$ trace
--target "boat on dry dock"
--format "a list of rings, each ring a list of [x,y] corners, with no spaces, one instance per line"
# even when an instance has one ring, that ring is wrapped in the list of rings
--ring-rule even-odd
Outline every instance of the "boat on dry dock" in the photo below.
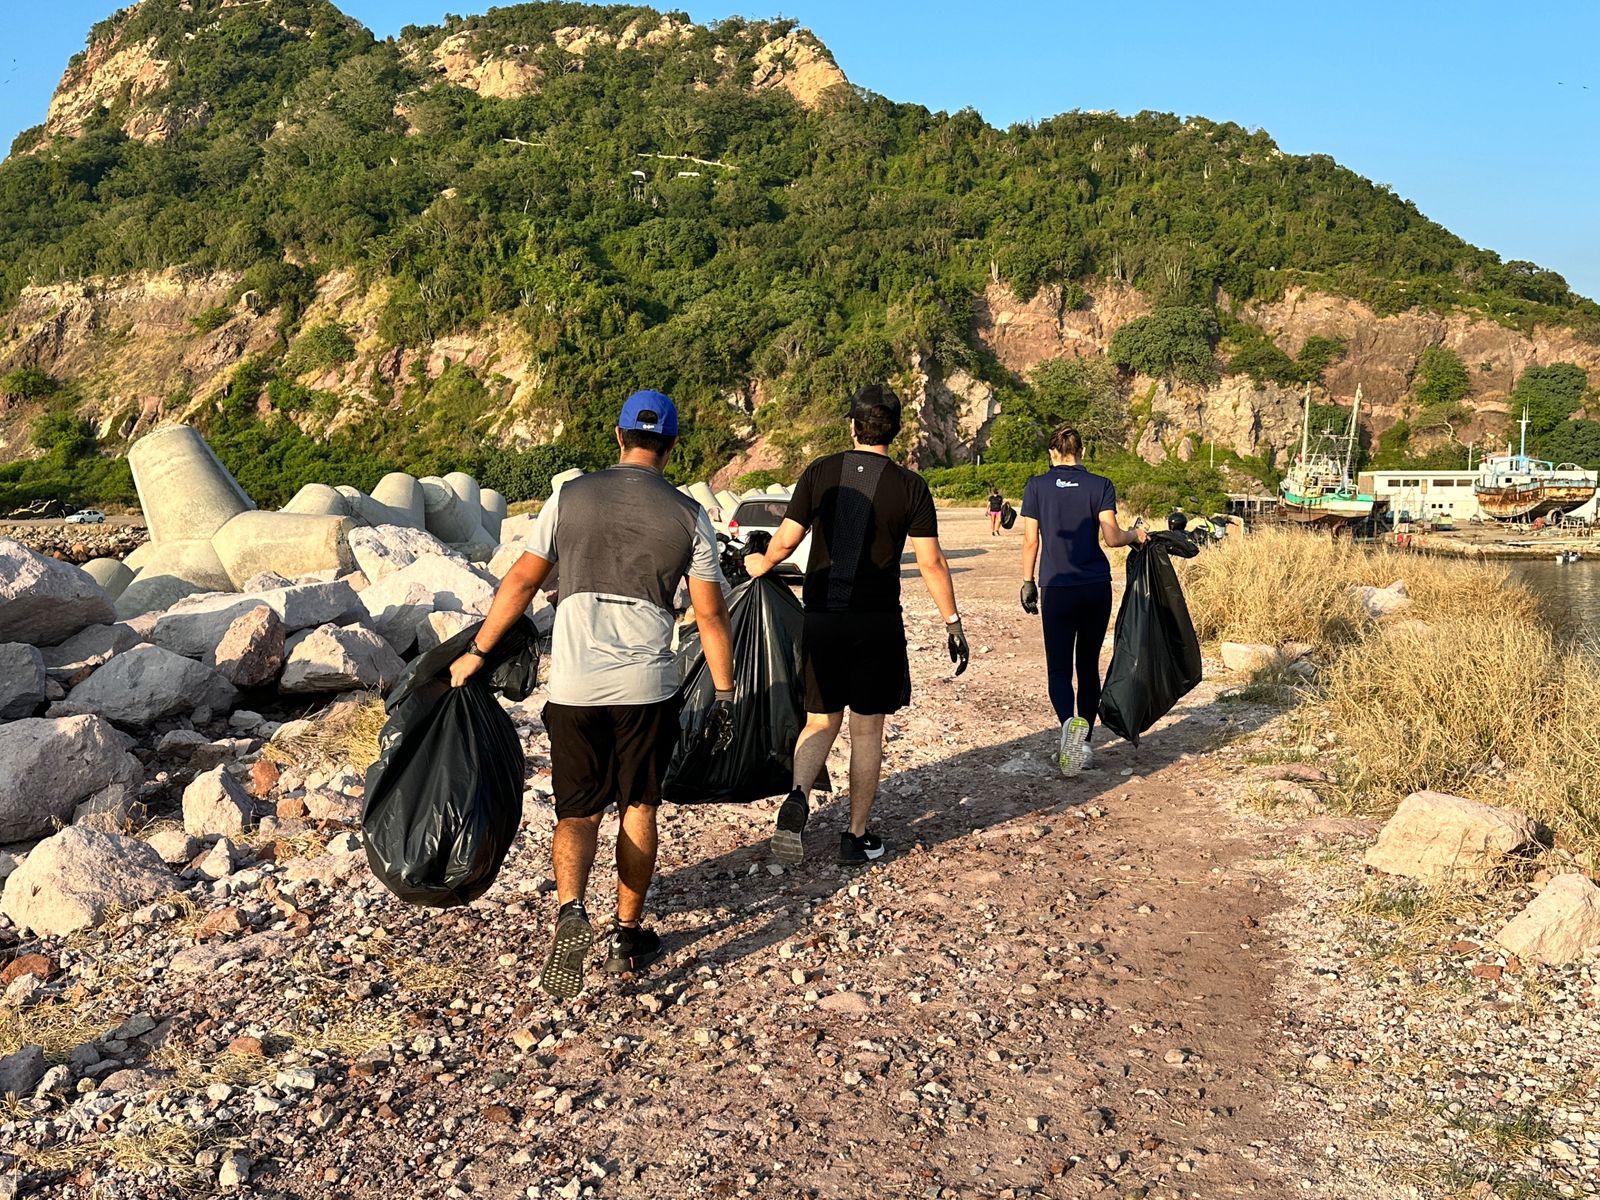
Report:
[[[1308,384],[1304,400],[1302,442],[1300,450],[1280,484],[1279,511],[1292,521],[1335,528],[1367,519],[1383,511],[1388,502],[1359,490],[1353,471],[1359,434],[1358,416],[1362,395],[1358,384],[1348,423],[1343,435],[1326,428],[1313,443],[1311,432],[1311,392]]]
[[[1483,460],[1474,484],[1474,493],[1484,514],[1500,521],[1529,521],[1570,513],[1595,497],[1597,485],[1593,474],[1572,463],[1557,464],[1526,455],[1526,435],[1529,419],[1526,410],[1520,422],[1521,438],[1519,451],[1513,455],[1509,444],[1504,454],[1488,456]]]

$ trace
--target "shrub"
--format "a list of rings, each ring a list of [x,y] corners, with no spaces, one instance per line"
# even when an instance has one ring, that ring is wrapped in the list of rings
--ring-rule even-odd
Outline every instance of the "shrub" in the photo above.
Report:
[[[737,477],[734,481],[732,490],[740,493],[756,489],[764,490],[776,485],[786,484],[788,473],[780,469],[765,468],[747,472]]]
[[[586,465],[577,451],[571,447],[556,444],[536,446],[523,450],[497,448],[486,453],[481,461],[479,472],[480,482],[483,486],[500,491],[510,503],[547,499],[551,492],[551,480],[553,476],[567,470]]]
[[[344,327],[337,322],[329,320],[312,325],[297,338],[284,361],[284,370],[288,375],[297,376],[313,372],[321,372],[338,365],[352,361],[355,356],[355,346]]]
[[[60,390],[60,384],[53,376],[36,367],[24,367],[15,369],[0,377],[0,398],[12,401],[25,401],[41,399],[54,394]]]
[[[229,306],[218,305],[206,308],[190,319],[190,325],[197,331],[203,333],[210,332],[220,327],[230,319],[232,310]]]
[[[1126,369],[1149,376],[1204,384],[1216,377],[1212,349],[1220,333],[1214,312],[1209,308],[1179,306],[1158,309],[1149,315],[1127,322],[1113,334],[1108,350],[1109,360]]]
[[[985,457],[995,463],[1036,463],[1044,450],[1044,433],[1031,417],[1014,414],[1004,414],[997,418],[992,428]]]

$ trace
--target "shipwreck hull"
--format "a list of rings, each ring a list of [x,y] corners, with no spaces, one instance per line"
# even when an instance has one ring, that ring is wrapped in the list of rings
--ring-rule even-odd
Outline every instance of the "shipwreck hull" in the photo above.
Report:
[[[1596,495],[1596,486],[1592,484],[1572,484],[1554,485],[1533,484],[1525,486],[1475,490],[1475,495],[1484,514],[1496,520],[1507,521],[1527,521],[1570,512],[1586,503]]]

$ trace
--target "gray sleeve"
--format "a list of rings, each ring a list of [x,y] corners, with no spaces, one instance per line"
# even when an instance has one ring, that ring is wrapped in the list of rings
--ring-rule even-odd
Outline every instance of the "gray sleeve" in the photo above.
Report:
[[[556,531],[558,519],[558,494],[546,502],[540,512],[524,545],[525,552],[530,553],[549,562],[554,563],[558,561],[558,553],[556,543]]]
[[[697,505],[697,515],[692,537],[692,549],[689,573],[693,578],[722,584],[724,580],[720,567],[718,546],[715,532],[708,513]]]

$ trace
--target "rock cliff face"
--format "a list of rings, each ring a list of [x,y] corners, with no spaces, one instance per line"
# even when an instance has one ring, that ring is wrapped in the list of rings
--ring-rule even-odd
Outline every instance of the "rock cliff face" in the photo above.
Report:
[[[1475,313],[1412,311],[1382,317],[1361,301],[1293,288],[1275,302],[1245,306],[1240,315],[1265,329],[1288,354],[1296,354],[1310,336],[1342,337],[1347,352],[1324,372],[1324,386],[1313,391],[1314,400],[1348,404],[1359,383],[1363,390],[1364,424],[1378,435],[1406,415],[1406,400],[1420,355],[1432,345],[1456,351],[1472,376],[1467,403],[1475,417],[1465,436],[1481,438],[1500,434],[1509,414],[1507,397],[1518,376],[1528,367],[1566,361],[1585,368],[1593,385],[1600,385],[1600,346],[1584,341],[1565,327],[1539,326],[1529,333],[1503,326]],[[1210,388],[1134,377],[1130,394],[1149,405],[1137,445],[1149,459],[1181,450],[1187,435],[1193,434],[1247,455],[1286,448],[1299,436],[1302,390],[1273,384],[1257,385],[1246,375],[1224,375]],[[1092,288],[1087,302],[1072,310],[1065,307],[1060,289],[1050,285],[1023,303],[1005,285],[996,283],[975,304],[976,335],[1006,369],[1020,376],[1053,356],[1103,354],[1118,326],[1151,311],[1147,299],[1133,289],[1109,284]]]
[[[218,392],[239,360],[271,349],[278,313],[257,311],[249,294],[234,301],[235,275],[170,271],[118,280],[86,281],[28,289],[0,319],[0,373],[30,365],[75,384],[101,436],[113,443],[129,440],[163,421],[180,419]],[[1501,435],[1509,417],[1507,394],[1525,368],[1561,361],[1579,364],[1600,385],[1600,348],[1557,326],[1524,333],[1469,314],[1412,312],[1380,317],[1360,301],[1294,290],[1281,300],[1244,310],[1292,355],[1313,335],[1341,336],[1349,347],[1313,398],[1345,403],[1362,384],[1367,427],[1378,434],[1405,415],[1410,381],[1422,350],[1440,344],[1457,352],[1470,370],[1474,421],[1464,435],[1481,439]],[[356,347],[352,362],[301,376],[297,382],[340,399],[332,414],[297,416],[312,433],[337,430],[394,400],[419,370],[434,380],[452,365],[466,365],[490,389],[495,402],[484,431],[505,444],[527,445],[556,439],[563,426],[538,401],[548,367],[511,320],[437,339],[425,348],[398,350],[385,346],[377,331],[384,284],[362,284],[346,271],[325,276],[300,328],[331,320],[343,325]],[[1202,438],[1245,455],[1284,450],[1299,437],[1302,390],[1226,374],[1208,388],[1135,376],[1128,384],[1139,452],[1154,461],[1170,453],[1187,455]],[[1149,311],[1148,300],[1132,289],[1109,284],[1093,288],[1086,303],[1069,310],[1053,286],[1022,303],[1003,284],[991,284],[975,304],[975,334],[1005,369],[1020,377],[1050,357],[1103,354],[1118,326]],[[1001,403],[990,383],[914,355],[907,369],[908,420],[916,422],[915,460],[924,465],[967,462],[983,450]],[[27,453],[26,427],[35,410],[0,406],[0,462]],[[771,389],[752,379],[729,402],[749,414]],[[736,473],[779,464],[758,441],[736,463]],[[202,332],[194,318],[219,307],[228,313],[220,325]]]
[[[432,70],[444,81],[491,98],[516,99],[536,92],[544,76],[539,56],[551,46],[579,60],[600,51],[626,52],[657,50],[684,43],[696,37],[698,27],[667,14],[656,21],[640,16],[617,33],[599,25],[568,26],[553,31],[549,42],[536,45],[518,44],[485,48],[485,32],[474,21],[445,37],[428,50],[416,46],[411,53],[425,57]],[[798,29],[760,43],[747,30],[740,38],[750,46],[747,54],[719,45],[714,57],[723,78],[747,62],[751,68],[750,87],[757,92],[781,87],[806,108],[815,108],[830,89],[848,82],[827,49],[808,30]]]
[[[140,110],[139,102],[170,85],[172,78],[172,64],[156,55],[156,38],[125,44],[120,32],[93,44],[67,67],[51,101],[39,145],[55,137],[77,137],[97,113],[124,105],[130,110],[121,128],[128,136],[144,140],[159,140],[169,135],[183,117]]]

